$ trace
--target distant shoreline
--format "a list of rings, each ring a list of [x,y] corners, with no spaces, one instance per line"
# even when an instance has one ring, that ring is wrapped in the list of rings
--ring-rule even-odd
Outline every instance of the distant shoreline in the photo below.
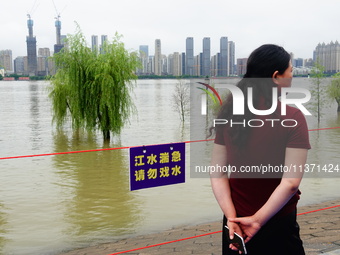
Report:
[[[222,77],[216,76],[212,77],[196,76],[180,76],[164,75],[160,76],[152,75],[143,75],[141,76],[137,76],[137,80],[156,79],[222,79],[239,78],[243,78],[240,76],[232,76]],[[29,76],[17,75],[13,74],[13,75],[3,77],[0,81],[17,81],[25,80],[25,81],[29,80],[33,81],[42,80],[50,80],[52,76]],[[305,78],[310,77],[307,75],[296,75],[292,77],[294,78],[306,77]],[[9,80],[5,80],[5,78],[14,78],[14,80],[13,79]],[[325,77],[331,77],[331,75],[329,75]]]

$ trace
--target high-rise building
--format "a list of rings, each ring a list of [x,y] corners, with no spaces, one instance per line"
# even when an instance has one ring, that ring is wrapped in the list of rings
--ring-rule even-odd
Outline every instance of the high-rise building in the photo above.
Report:
[[[194,41],[193,37],[188,37],[186,40],[186,47],[185,64],[185,74],[188,75],[194,75]]]
[[[144,74],[148,73],[148,68],[149,52],[148,45],[140,45],[139,48],[139,53],[142,66],[138,71],[138,73]]]
[[[154,73],[154,56],[150,55],[152,56],[149,56],[148,65],[147,73]]]
[[[27,24],[29,32],[29,34],[30,35],[26,36],[27,50],[27,55],[28,67],[27,74],[32,76],[36,75],[37,67],[37,57],[36,42],[36,38],[37,37],[33,36],[33,21],[30,16],[29,14],[28,16],[29,20],[28,18]]]
[[[163,54],[161,58],[161,73],[163,74],[167,74],[168,66],[168,60],[167,56]]]
[[[229,41],[228,43],[229,47],[228,52],[229,56],[228,54],[229,66],[229,75],[234,75],[236,74],[235,67],[235,43],[233,41]]]
[[[202,65],[202,60],[201,62],[202,57],[202,53],[200,53],[200,54],[194,57],[194,74],[195,76],[199,76],[201,75],[202,67],[201,69]]]
[[[107,41],[108,37],[107,35],[101,35],[101,45],[102,45]]]
[[[321,65],[325,67],[325,72],[330,73],[335,73],[340,72],[340,45],[337,40],[335,43],[332,42],[328,44],[322,43],[324,44],[318,44],[313,53],[313,59],[316,63],[317,60]]]
[[[14,73],[19,75],[23,75],[25,70],[25,60],[24,62],[25,57],[21,56],[19,56],[14,59]]]
[[[173,57],[173,63],[172,61],[173,69],[172,67],[173,73],[171,73],[175,76],[179,76],[182,75],[181,69],[182,71],[181,58],[181,54],[180,56],[179,52],[174,52]]]
[[[211,54],[210,43],[210,39],[209,37],[205,37],[204,39],[203,37],[203,46],[202,63],[202,71],[201,75],[206,76],[210,76],[210,62]]]
[[[312,67],[313,65],[313,59],[311,58],[307,59],[304,60],[304,65],[302,66],[307,67]]]
[[[0,67],[5,68],[3,69],[7,72],[12,72],[13,70],[12,50],[6,49],[8,50],[1,50],[0,53]]]
[[[186,63],[185,65],[186,61],[186,55],[183,51],[181,54],[181,66],[182,68],[181,73],[182,75],[185,74],[185,69]]]
[[[246,73],[247,69],[247,64],[248,58],[240,58],[238,59],[237,60],[237,75],[240,76],[244,75]]]
[[[174,57],[173,54],[169,54],[167,58],[168,59],[167,74],[169,75],[173,75],[173,65],[174,67],[173,62]]]
[[[107,39],[107,35],[101,35],[101,40],[100,53],[103,54],[105,53],[104,48],[104,44],[106,43]]]
[[[140,53],[144,53],[142,54],[148,58],[149,56],[149,49],[148,45],[140,45],[139,48]]]
[[[220,68],[219,70],[220,64],[220,53],[215,54],[217,55],[212,56],[211,61],[211,74],[212,76],[216,76],[220,75]]]
[[[92,35],[91,38],[91,48],[92,52],[96,52],[98,53],[99,46],[98,41],[98,36],[96,35]]]
[[[292,66],[295,67],[303,67],[304,62],[305,61],[301,58],[294,59],[296,58],[292,59]]]
[[[219,60],[218,71],[218,75],[221,76],[225,77],[229,75],[228,60],[228,37],[221,37],[220,40],[220,56],[218,60]]]
[[[37,75],[40,76],[45,76],[49,74],[49,63],[48,59],[50,56],[50,49],[48,48],[39,48],[38,50],[37,67]]]
[[[154,73],[155,75],[159,75],[163,74],[161,73],[162,69],[161,65],[162,61],[161,63],[162,56],[161,51],[161,41],[160,39],[156,39],[155,42],[155,47],[154,64]]]

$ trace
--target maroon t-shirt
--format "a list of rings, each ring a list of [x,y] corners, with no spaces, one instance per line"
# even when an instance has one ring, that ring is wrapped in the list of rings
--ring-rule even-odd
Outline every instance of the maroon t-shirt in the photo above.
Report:
[[[272,193],[279,184],[283,173],[280,169],[283,169],[285,157],[285,151],[287,147],[294,148],[300,148],[311,149],[309,139],[307,126],[305,118],[299,109],[287,106],[287,110],[286,115],[281,115],[281,104],[278,100],[278,106],[276,110],[273,114],[265,116],[255,116],[251,119],[256,119],[262,121],[253,121],[248,124],[255,126],[264,126],[250,128],[249,136],[246,144],[242,151],[238,150],[232,143],[228,130],[230,127],[230,121],[221,128],[217,129],[215,143],[226,146],[227,152],[227,163],[233,171],[230,175],[231,196],[238,216],[248,216],[252,215],[258,211],[268,199]],[[294,210],[301,194],[299,190],[282,209],[278,212],[277,216],[283,216]],[[275,169],[271,173],[263,173],[264,167]],[[249,172],[251,168],[260,172]],[[273,121],[269,119],[275,119],[280,121]],[[296,121],[288,121],[289,119]]]

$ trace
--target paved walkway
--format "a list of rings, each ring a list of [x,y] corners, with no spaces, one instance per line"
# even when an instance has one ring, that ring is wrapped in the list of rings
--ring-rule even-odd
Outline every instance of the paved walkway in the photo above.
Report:
[[[68,252],[59,255],[105,255],[118,253],[118,254],[139,255],[151,255],[174,254],[182,255],[191,254],[212,255],[221,254],[221,233],[211,234],[178,242],[171,243],[133,251],[125,253],[119,253],[120,252],[139,248],[199,235],[220,231],[221,227],[221,222],[214,222],[193,226],[189,226],[181,227],[169,230],[156,234],[147,235],[126,239]],[[298,222],[300,226],[300,231],[301,237],[304,243],[305,250],[307,255],[315,255],[319,254],[330,255],[340,255],[340,207],[333,207],[335,208],[315,212],[298,216]],[[299,207],[298,213],[307,212],[337,205],[340,205],[340,199],[338,200],[325,202],[314,205]]]

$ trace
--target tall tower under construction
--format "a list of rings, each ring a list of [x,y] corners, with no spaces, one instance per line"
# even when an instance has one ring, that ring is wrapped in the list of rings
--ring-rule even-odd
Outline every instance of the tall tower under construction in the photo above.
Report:
[[[58,18],[57,16],[55,23],[56,31],[56,44],[54,46],[54,53],[58,53],[64,46],[64,45],[61,41],[61,21],[59,19],[60,16],[58,14]]]
[[[37,67],[37,57],[36,42],[36,38],[37,37],[33,36],[33,21],[28,13],[28,19],[27,23],[29,32],[29,34],[30,35],[26,36],[27,48],[27,57],[28,75],[32,76],[36,75]]]

